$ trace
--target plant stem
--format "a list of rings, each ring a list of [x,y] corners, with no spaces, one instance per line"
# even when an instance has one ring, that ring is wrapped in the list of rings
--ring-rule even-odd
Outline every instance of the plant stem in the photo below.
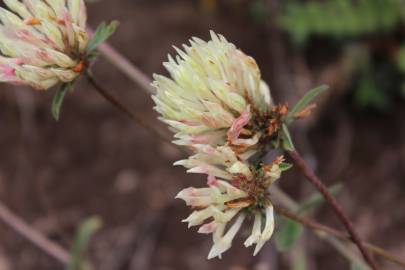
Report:
[[[356,262],[360,265],[366,270],[370,269],[368,265],[364,261],[363,257],[353,250],[347,247],[347,243],[342,243],[343,240],[338,239],[332,235],[326,234],[321,231],[309,227],[317,237],[324,241],[328,243],[338,252],[350,262]],[[270,194],[276,199],[276,201],[280,203],[282,207],[284,207],[293,213],[299,214],[300,205],[296,202],[276,186],[272,186],[270,190]],[[347,242],[352,243],[352,241],[346,239],[343,241]]]
[[[0,202],[0,220],[9,227],[43,251],[46,254],[54,258],[66,266],[70,260],[70,253],[56,243],[48,239],[40,232],[34,229]],[[351,241],[350,237],[344,233],[324,225],[315,222],[309,219],[303,218],[285,209],[279,207],[275,207],[277,213],[295,221],[309,228],[323,232],[334,237],[349,241]],[[378,255],[405,268],[405,262],[386,251],[378,247],[371,244],[365,243],[366,247],[373,253]]]
[[[98,46],[98,49],[108,61],[123,73],[128,76],[131,80],[141,87],[142,90],[149,94],[155,93],[154,89],[151,85],[151,79],[136,66],[131,63],[128,59],[112,47],[106,42],[104,42]],[[87,29],[89,33],[95,32],[89,27]]]
[[[161,140],[171,145],[171,141],[167,137],[146,121],[141,117],[136,114],[130,110],[124,105],[114,96],[102,87],[94,78],[90,73],[87,73],[86,76],[89,82],[99,94],[119,110],[125,114],[135,122],[135,123],[151,133]]]
[[[129,77],[132,81],[141,86],[144,91],[149,94],[154,92],[154,89],[150,85],[151,79],[138,68],[129,61],[115,49],[107,43],[105,43],[99,46],[99,50],[106,58],[106,59],[118,69]],[[380,255],[384,257],[389,260],[396,262],[399,264],[404,266],[405,264],[401,264],[402,262],[398,260],[393,260],[394,257],[392,255],[388,256],[383,256],[383,254],[387,255],[388,253],[382,249],[377,248],[378,250],[384,252],[377,253],[373,252]]]
[[[278,214],[295,221],[300,224],[312,229],[316,231],[320,231],[334,237],[347,241],[353,242],[352,237],[347,234],[327,226],[313,221],[309,219],[300,216],[286,209],[279,207],[275,206],[275,210]],[[384,258],[396,264],[405,268],[405,262],[395,256],[384,250],[372,244],[368,243],[364,243],[365,248],[371,252]]]
[[[47,254],[65,265],[69,263],[70,258],[70,254],[65,249],[54,242],[49,240],[40,232],[36,230],[29,225],[24,222],[21,218],[16,215],[0,202],[0,220],[5,223],[9,227],[13,229],[13,230],[32,243]]]
[[[324,197],[327,203],[331,206],[342,223],[344,225],[352,240],[357,246],[362,254],[364,258],[373,270],[379,270],[375,262],[369,253],[365,248],[363,243],[355,230],[353,225],[349,218],[344,212],[342,208],[336,200],[330,193],[327,188],[307,164],[296,150],[292,151],[288,151],[289,156],[290,156],[295,164],[302,173],[319,191]]]

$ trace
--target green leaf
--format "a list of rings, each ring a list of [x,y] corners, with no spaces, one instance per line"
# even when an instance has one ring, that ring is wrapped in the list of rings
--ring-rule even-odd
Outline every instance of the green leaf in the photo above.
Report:
[[[303,230],[302,226],[294,221],[287,219],[283,219],[279,221],[280,227],[278,231],[275,236],[275,240],[276,246],[279,251],[286,251],[292,248],[292,247],[298,239],[299,239],[303,232]]]
[[[53,99],[52,104],[52,114],[55,120],[58,121],[60,116],[60,112],[66,92],[67,92],[73,88],[74,84],[74,82],[68,82],[70,83],[65,83],[61,85],[61,86],[57,91]]]
[[[84,266],[88,263],[84,260],[83,256],[88,246],[90,240],[93,234],[101,227],[102,223],[100,218],[96,217],[91,217],[83,222],[80,226],[76,234],[74,243],[72,248],[71,255],[71,259],[68,266],[68,270],[80,270],[84,268]]]
[[[292,141],[290,133],[286,124],[282,124],[281,137],[282,135],[282,148],[288,151],[293,151],[295,148]]]
[[[321,86],[315,88],[308,91],[296,104],[290,111],[288,115],[287,116],[286,121],[288,124],[292,122],[295,114],[301,111],[307,107],[318,95],[326,91],[329,87],[325,85],[321,85]]]
[[[299,210],[298,208],[298,213],[301,213],[313,208],[323,203],[325,199],[324,198],[321,193],[316,192],[316,193],[312,195],[300,205]],[[338,183],[338,184],[333,185],[327,189],[333,196],[336,196],[342,188],[343,186],[342,184]]]
[[[283,162],[279,165],[280,170],[283,172],[287,171],[288,170],[293,167],[293,165],[289,163]]]
[[[104,23],[106,22],[102,22],[97,28],[92,38],[89,43],[87,48],[87,52],[88,54],[94,51],[98,46],[109,38],[116,30],[119,24],[119,22],[117,21],[113,21],[109,24]]]

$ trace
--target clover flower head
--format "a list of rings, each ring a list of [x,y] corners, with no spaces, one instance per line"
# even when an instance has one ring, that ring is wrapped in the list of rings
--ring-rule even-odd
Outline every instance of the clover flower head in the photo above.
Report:
[[[85,29],[87,17],[84,0],[22,0],[3,0],[9,9],[0,8],[0,52],[0,81],[18,84],[28,85],[37,89],[45,90],[60,82],[69,82],[74,80],[84,68],[83,58],[88,42],[88,35]]]
[[[190,216],[182,221],[188,223],[189,227],[200,225],[198,233],[212,234],[214,243],[207,258],[219,257],[231,247],[233,240],[245,219],[249,217],[254,220],[251,234],[243,244],[247,247],[256,244],[254,255],[258,253],[263,246],[270,238],[274,229],[273,207],[269,197],[268,189],[281,175],[280,165],[284,160],[280,157],[268,165],[262,165],[258,168],[240,160],[229,146],[222,146],[214,147],[206,145],[199,145],[197,153],[186,160],[179,161],[174,164],[185,166],[190,173],[202,173],[208,175],[207,188],[197,188],[191,187],[183,190],[175,197],[184,200],[186,204],[196,209]],[[231,226],[227,224],[233,222]]]
[[[256,150],[259,141],[264,134],[271,114],[272,103],[269,89],[266,83],[262,81],[260,71],[254,59],[246,55],[225,39],[222,35],[218,35],[211,31],[211,40],[207,42],[197,38],[190,39],[190,45],[183,45],[183,50],[176,48],[178,55],[174,58],[169,55],[169,60],[164,65],[170,74],[171,78],[160,75],[154,75],[155,80],[153,84],[157,90],[157,94],[153,98],[156,104],[155,108],[161,115],[161,120],[166,123],[176,132],[176,144],[194,147],[197,144],[206,144],[214,146],[228,144],[239,153]]]
[[[183,50],[176,48],[178,55],[174,58],[169,55],[169,60],[164,65],[172,78],[154,74],[154,84],[158,92],[152,97],[156,105],[155,110],[161,115],[160,120],[168,124],[175,133],[175,143],[189,147],[195,154],[184,160],[177,161],[174,165],[181,165],[187,168],[187,172],[204,174],[208,176],[207,187],[200,188],[190,187],[179,192],[176,198],[184,200],[195,211],[182,222],[187,222],[189,227],[200,226],[198,233],[212,234],[214,243],[207,258],[219,257],[232,246],[232,242],[246,218],[254,221],[251,234],[244,243],[246,247],[255,245],[254,256],[272,236],[274,228],[273,206],[270,200],[268,189],[281,176],[283,159],[279,157],[269,165],[253,162],[253,155],[265,151],[266,145],[274,139],[280,140],[279,131],[288,112],[287,105],[273,106],[268,86],[262,81],[259,69],[254,59],[246,55],[222,36],[211,32],[211,40],[207,42],[197,38],[190,39],[190,45],[183,45]]]

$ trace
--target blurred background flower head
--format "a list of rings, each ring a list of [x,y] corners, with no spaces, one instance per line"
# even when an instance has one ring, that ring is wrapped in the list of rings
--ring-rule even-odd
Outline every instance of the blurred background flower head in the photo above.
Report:
[[[28,85],[39,90],[46,90],[60,82],[71,82],[84,70],[84,56],[88,41],[88,35],[86,31],[86,24],[87,16],[84,0],[26,0],[22,2],[15,0],[5,0],[8,9],[0,8],[0,19],[2,23],[0,27],[0,48],[1,52],[0,61],[0,81],[5,82]]]

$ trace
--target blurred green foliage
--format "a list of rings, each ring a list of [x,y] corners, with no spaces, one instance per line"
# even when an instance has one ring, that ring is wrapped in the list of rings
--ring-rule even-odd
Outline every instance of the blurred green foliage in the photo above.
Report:
[[[351,270],[362,270],[364,269],[361,265],[356,262],[352,262],[351,266]]]
[[[250,9],[250,14],[254,20],[258,23],[264,23],[266,19],[267,14],[266,9],[266,5],[265,1],[267,0],[255,0],[251,2]]]
[[[67,268],[67,270],[92,270],[93,268],[91,264],[85,259],[85,253],[87,249],[92,236],[100,229],[102,225],[102,220],[98,217],[90,217],[83,222],[78,229],[75,238],[72,248],[71,253],[71,258]]]
[[[326,1],[313,1],[304,3],[300,1],[286,1],[283,13],[280,18],[280,23],[282,27],[290,33],[295,41],[299,43],[305,43],[311,35],[322,35],[335,38],[340,38],[357,37],[378,32],[390,32],[393,28],[397,26],[404,16],[404,0],[359,0],[355,1],[349,0],[328,0]]]
[[[378,85],[375,81],[371,75],[367,75],[360,78],[357,83],[357,87],[354,95],[354,99],[357,106],[363,108],[370,106],[377,108],[381,110],[384,110],[388,108],[390,104],[389,100],[386,94],[378,89]]]
[[[299,207],[298,211],[297,212],[301,214],[302,213],[306,212],[308,210],[313,209],[321,205],[325,200],[322,194],[321,194],[317,192],[308,197]],[[339,193],[343,186],[341,183],[336,183],[338,184],[333,185],[328,188],[329,192],[334,196],[335,196]]]
[[[388,110],[394,104],[394,100],[400,93],[401,86],[403,79],[397,65],[390,59],[385,56],[379,57],[373,57],[369,52],[364,50],[362,51],[353,50],[357,52],[349,54],[354,64],[354,74],[356,78],[352,84],[353,94],[353,100],[356,106],[360,108],[364,108],[371,107],[383,111]]]
[[[286,251],[291,249],[300,238],[303,232],[303,226],[293,220],[282,217],[278,217],[278,231],[275,235],[275,240],[276,246],[279,251]],[[314,209],[322,205],[325,201],[324,197],[320,193],[316,192],[317,193],[312,194],[301,203],[298,205],[297,214],[301,215],[305,215],[309,211]],[[334,196],[338,194],[342,187],[342,184],[338,183],[328,188],[329,192]]]
[[[403,75],[405,76],[405,45],[402,45],[399,51],[397,59],[397,64],[398,68]],[[405,97],[405,79],[402,83],[401,88],[401,95],[404,99]]]
[[[405,98],[405,48],[403,28],[405,17],[405,0],[331,0],[317,1],[287,0],[283,3],[283,10],[279,19],[280,25],[290,36],[293,42],[301,48],[310,46],[317,42],[317,47],[322,46],[323,42],[339,46],[344,53],[343,57],[348,57],[352,60],[353,72],[351,88],[353,92],[352,96],[355,105],[360,108],[374,108],[380,110],[387,110],[391,108],[397,98],[401,97]]]
[[[281,252],[289,250],[293,247],[296,242],[301,236],[303,232],[303,226],[296,222],[292,220],[280,217],[278,220],[279,226],[278,224],[279,228],[277,234],[275,234],[275,241],[277,249]]]
[[[401,72],[405,73],[405,45],[402,45],[399,51],[397,59],[397,63],[398,67]]]

